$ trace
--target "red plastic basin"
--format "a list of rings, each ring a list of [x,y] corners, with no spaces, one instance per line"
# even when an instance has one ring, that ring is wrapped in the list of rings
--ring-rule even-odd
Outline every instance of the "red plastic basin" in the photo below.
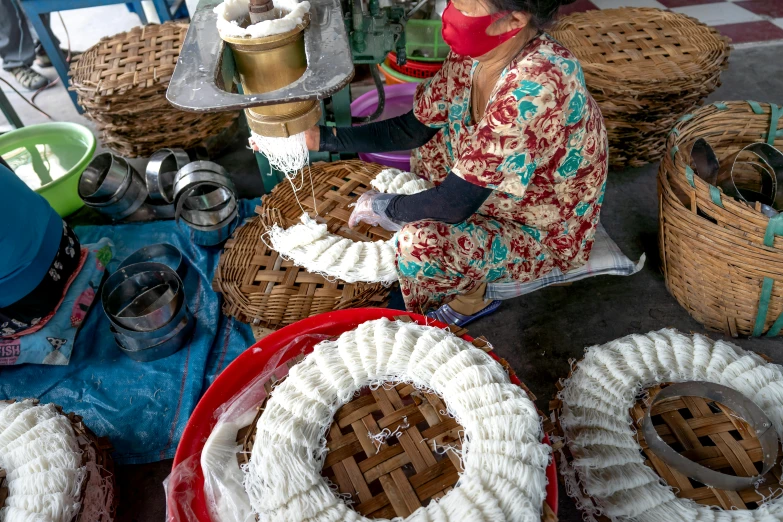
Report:
[[[186,426],[177,449],[173,465],[174,469],[189,457],[199,454],[216,423],[214,412],[255,378],[275,352],[287,346],[297,337],[309,334],[335,336],[355,328],[364,322],[385,317],[391,319],[405,314],[418,323],[441,327],[447,326],[417,314],[382,308],[360,308],[327,313],[308,318],[274,332],[252,346],[233,361],[216,379],[198,403]],[[198,520],[202,522],[212,522],[207,509],[203,489],[203,476],[200,465],[194,468],[195,475],[190,480],[191,493],[190,513],[185,513],[177,506],[179,513],[168,513],[167,520]],[[546,471],[548,481],[546,501],[552,510],[557,513],[558,494],[556,466],[552,460]],[[167,498],[168,509],[172,509],[177,505]],[[514,375],[512,383],[522,384]],[[170,487],[167,493],[171,498],[173,488]],[[493,358],[499,359],[494,353],[489,352]],[[549,445],[549,439],[545,436],[544,441]],[[464,336],[466,340],[471,341],[470,336]],[[308,351],[312,350],[315,341]]]

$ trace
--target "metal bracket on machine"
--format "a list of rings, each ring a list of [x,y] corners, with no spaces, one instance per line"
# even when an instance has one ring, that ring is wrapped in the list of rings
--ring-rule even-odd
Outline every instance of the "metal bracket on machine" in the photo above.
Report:
[[[232,54],[218,34],[214,9],[220,2],[216,0],[202,0],[193,17],[167,92],[167,98],[170,103],[181,110],[195,112],[214,112],[238,110],[267,105],[326,98],[336,93],[349,84],[354,74],[351,49],[347,38],[340,0],[310,0],[311,23],[305,31],[305,52],[307,57],[308,67],[302,77],[284,88],[261,94],[248,95],[232,93],[234,70]]]

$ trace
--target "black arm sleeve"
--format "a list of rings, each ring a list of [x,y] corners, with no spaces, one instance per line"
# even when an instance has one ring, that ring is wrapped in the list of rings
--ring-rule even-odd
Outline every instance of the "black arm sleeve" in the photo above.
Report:
[[[335,136],[332,127],[320,126],[320,152],[353,152],[372,153],[414,149],[426,144],[439,131],[425,125],[417,120],[412,110],[403,116],[355,127],[339,127]]]
[[[398,195],[389,199],[385,209],[386,216],[395,221],[406,223],[426,219],[430,219],[452,224],[461,223],[476,212],[492,192],[492,189],[477,186],[450,172],[442,184],[436,187],[413,195]]]

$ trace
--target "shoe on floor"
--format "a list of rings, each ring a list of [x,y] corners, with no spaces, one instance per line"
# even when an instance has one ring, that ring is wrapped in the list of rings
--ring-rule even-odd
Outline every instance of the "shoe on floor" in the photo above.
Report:
[[[501,304],[501,300],[495,300],[485,308],[473,315],[467,316],[455,311],[449,304],[444,304],[439,308],[431,312],[427,313],[427,317],[440,321],[448,325],[453,324],[460,327],[464,326],[482,317],[489,315],[497,310]]]
[[[44,50],[42,46],[39,45],[36,49],[36,59],[35,64],[43,68],[47,68],[52,66],[51,60]],[[84,53],[77,51],[71,51],[71,57],[70,62],[72,63],[76,61],[80,55]],[[68,58],[68,49],[61,49],[61,52]]]
[[[22,66],[8,70],[14,77],[17,83],[25,89],[30,90],[38,90],[49,84],[49,79],[42,75],[30,67]]]

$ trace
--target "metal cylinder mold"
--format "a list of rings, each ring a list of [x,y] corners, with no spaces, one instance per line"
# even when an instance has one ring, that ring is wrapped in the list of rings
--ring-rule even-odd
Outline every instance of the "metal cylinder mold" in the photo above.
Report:
[[[222,37],[232,50],[237,70],[245,95],[259,94],[279,90],[296,81],[303,75],[307,68],[304,40],[304,31],[310,22],[307,15],[302,24],[288,32],[260,38],[240,37]],[[321,108],[318,99],[262,106],[244,110],[252,131],[265,136],[276,137],[286,137],[303,132],[317,123],[321,117]]]

